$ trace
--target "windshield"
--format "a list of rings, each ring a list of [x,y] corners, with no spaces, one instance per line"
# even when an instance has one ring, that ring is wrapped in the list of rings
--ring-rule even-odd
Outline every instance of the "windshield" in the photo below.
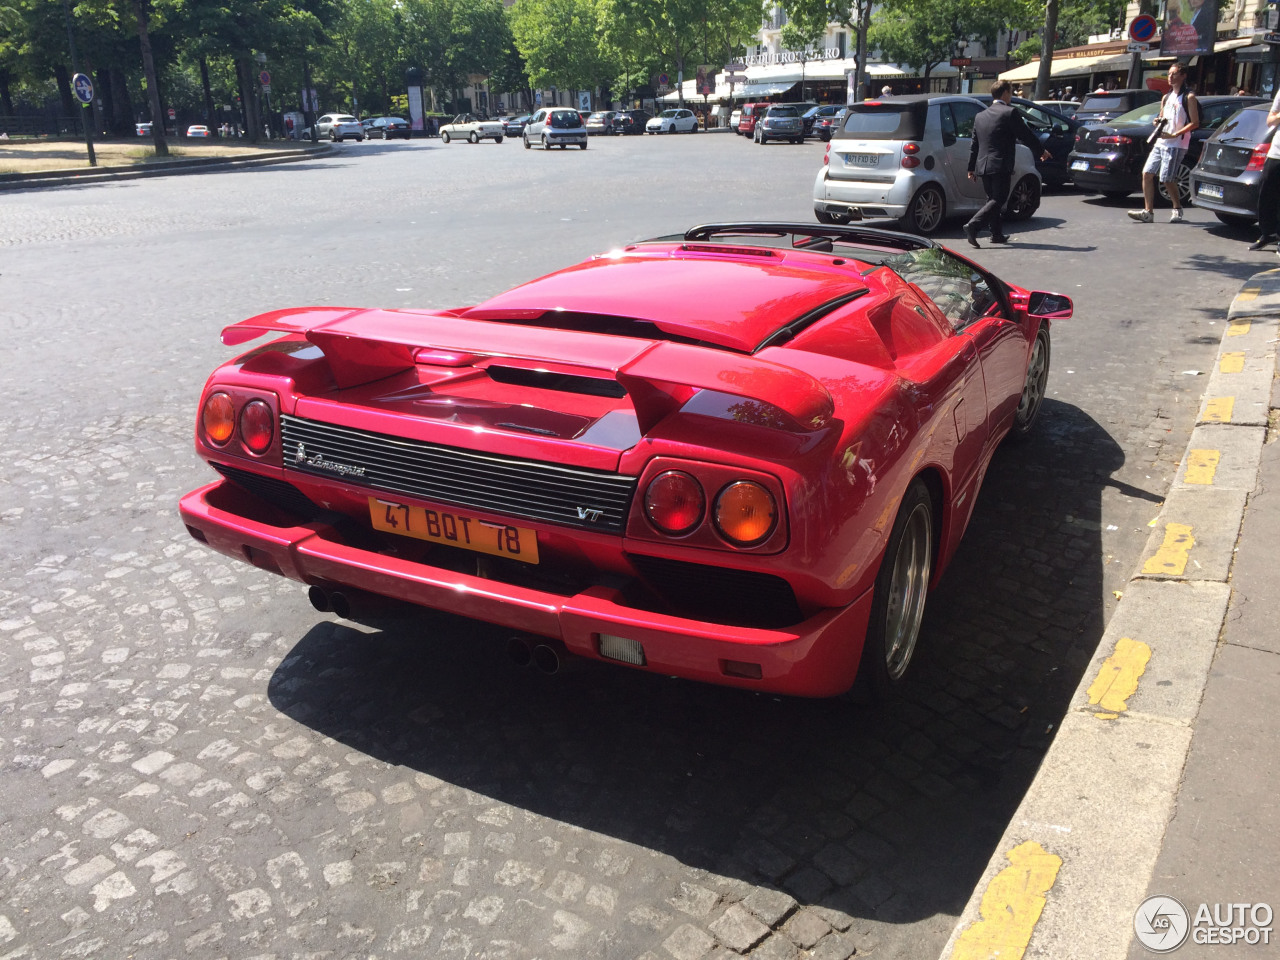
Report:
[[[1267,124],[1268,109],[1264,107],[1243,109],[1231,116],[1214,135],[1215,139],[1226,140],[1233,138],[1245,139],[1257,142],[1268,141],[1270,129]]]
[[[660,117],[667,118],[675,118],[679,116],[679,109],[670,109],[665,111],[664,110]]]

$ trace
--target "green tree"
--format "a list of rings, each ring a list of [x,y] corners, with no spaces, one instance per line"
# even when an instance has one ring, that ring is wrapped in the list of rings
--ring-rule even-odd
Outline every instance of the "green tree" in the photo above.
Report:
[[[517,48],[524,59],[528,75],[534,88],[554,87],[569,90],[591,88],[615,75],[618,63],[611,56],[613,46],[599,42],[602,29],[602,9],[592,0],[516,0],[510,11],[510,24]]]
[[[789,18],[809,23],[819,21],[837,24],[851,31],[856,38],[855,97],[861,100],[865,94],[867,49],[872,7],[876,0],[781,0],[781,4]]]
[[[992,41],[1004,27],[1027,13],[1020,0],[885,0],[870,33],[870,39],[889,59],[924,71],[926,83],[934,68],[957,54],[959,45],[970,40]]]

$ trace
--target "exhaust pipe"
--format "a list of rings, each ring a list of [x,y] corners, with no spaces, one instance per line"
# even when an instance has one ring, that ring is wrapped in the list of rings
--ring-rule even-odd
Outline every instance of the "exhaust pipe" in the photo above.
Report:
[[[356,621],[405,617],[417,608],[403,602],[354,588],[329,588],[313,584],[308,590],[308,600],[318,612],[332,613],[339,618]]]
[[[317,585],[309,586],[307,595],[309,601],[315,610],[319,612],[330,612],[332,608],[329,592],[324,588]]]
[[[514,664],[521,667],[525,667],[531,664],[533,657],[533,648],[528,640],[519,636],[513,636],[508,640],[507,649],[508,655]]]
[[[544,640],[534,646],[532,650],[532,663],[542,673],[549,676],[570,672],[582,664],[582,660],[571,654],[563,644],[556,641]]]

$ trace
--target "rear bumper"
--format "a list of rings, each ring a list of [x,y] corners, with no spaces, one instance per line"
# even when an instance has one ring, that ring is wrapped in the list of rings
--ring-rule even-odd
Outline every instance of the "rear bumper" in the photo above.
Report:
[[[899,218],[906,215],[912,194],[911,184],[898,181],[884,183],[849,180],[838,180],[829,178],[824,169],[818,173],[814,188],[814,211],[849,217],[855,220],[875,218]]]
[[[305,584],[354,588],[426,608],[445,611],[523,632],[559,639],[572,654],[615,664],[599,654],[601,634],[620,636],[643,645],[647,671],[717,684],[808,697],[832,696],[847,690],[855,676],[870,615],[871,590],[845,608],[826,609],[791,627],[772,629],[727,626],[624,606],[617,590],[597,585],[569,597],[379,554],[344,543],[336,529],[319,522],[280,526],[266,519],[252,496],[226,481],[218,481],[187,494],[179,503],[180,515],[193,537],[224,554]],[[759,665],[760,679],[747,679],[726,673],[728,663]]]
[[[1256,219],[1258,214],[1258,200],[1261,182],[1261,171],[1247,171],[1236,177],[1220,176],[1202,172],[1198,168],[1193,171],[1191,184],[1192,204],[1216,212],[1236,216]],[[1221,188],[1222,198],[1202,195],[1201,185],[1206,185]]]

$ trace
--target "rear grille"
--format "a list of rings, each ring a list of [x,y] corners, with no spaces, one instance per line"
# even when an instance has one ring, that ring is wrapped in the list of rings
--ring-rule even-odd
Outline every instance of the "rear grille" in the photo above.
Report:
[[[727,625],[775,628],[797,623],[803,618],[795,595],[787,581],[773,574],[685,562],[652,556],[628,554],[628,559],[640,575],[660,597],[682,614]]]
[[[310,519],[319,516],[324,510],[289,483],[272,477],[264,476],[220,463],[213,463],[212,466],[223,476],[263,500],[288,512]]]
[[[348,482],[359,486],[508,516],[604,532],[621,533],[638,480],[634,477],[483,453],[328,424],[291,416],[282,416],[282,441],[286,469]]]

